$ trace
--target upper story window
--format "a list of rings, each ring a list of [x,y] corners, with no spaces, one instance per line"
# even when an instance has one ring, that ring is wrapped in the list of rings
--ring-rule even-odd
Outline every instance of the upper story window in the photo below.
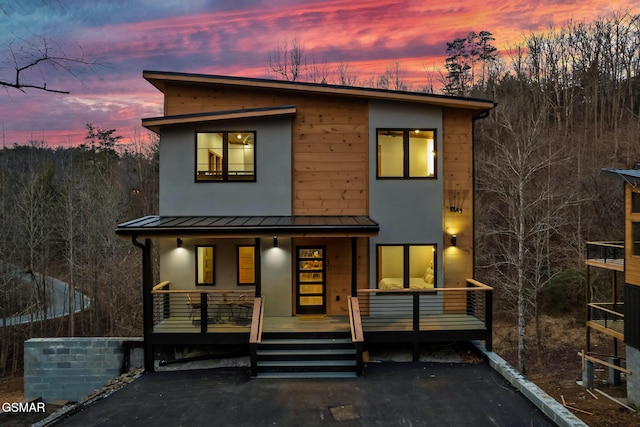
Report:
[[[632,190],[631,193],[631,201],[632,199],[631,212],[634,213],[640,213],[640,193]]]
[[[399,178],[403,179],[436,178],[435,145],[435,130],[413,129],[377,129],[377,178]]]
[[[255,131],[236,132],[228,131],[196,133],[196,162],[195,181],[255,181]]]

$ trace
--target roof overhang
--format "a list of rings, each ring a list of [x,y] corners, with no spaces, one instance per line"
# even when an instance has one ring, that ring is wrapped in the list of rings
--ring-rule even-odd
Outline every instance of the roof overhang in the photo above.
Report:
[[[475,110],[481,114],[495,107],[496,103],[492,100],[452,96],[415,92],[387,90],[371,88],[311,83],[227,76],[170,72],[144,70],[143,77],[163,93],[167,84],[182,84],[236,87],[242,87],[250,89],[272,89],[291,92],[320,94],[383,100],[399,101],[420,103],[452,108]]]
[[[379,224],[367,216],[146,216],[117,225],[116,233],[121,237],[131,236],[135,238],[172,237],[253,237],[282,236],[298,237],[311,236],[345,237],[374,236],[379,233]]]
[[[634,187],[640,185],[640,169],[614,169],[605,168],[601,169],[602,173],[611,174],[617,176],[621,178],[628,183]]]
[[[285,105],[283,106],[278,106],[237,110],[210,112],[159,117],[142,119],[142,125],[155,133],[160,134],[160,126],[189,124],[230,120],[239,119],[268,117],[283,116],[290,116],[296,114],[296,105]]]

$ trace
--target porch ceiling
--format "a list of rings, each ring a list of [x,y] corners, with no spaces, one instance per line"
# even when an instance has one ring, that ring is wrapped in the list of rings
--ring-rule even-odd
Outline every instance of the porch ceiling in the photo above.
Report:
[[[379,224],[368,216],[146,216],[117,225],[116,233],[121,236],[152,237],[175,237],[196,236],[229,237],[285,236],[299,237],[304,236],[374,236],[378,234]]]

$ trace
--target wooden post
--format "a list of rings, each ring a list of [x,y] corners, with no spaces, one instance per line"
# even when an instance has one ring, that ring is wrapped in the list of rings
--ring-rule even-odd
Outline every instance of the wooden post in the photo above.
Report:
[[[255,239],[255,252],[254,250],[255,258],[255,297],[261,297],[261,240],[258,236]]]

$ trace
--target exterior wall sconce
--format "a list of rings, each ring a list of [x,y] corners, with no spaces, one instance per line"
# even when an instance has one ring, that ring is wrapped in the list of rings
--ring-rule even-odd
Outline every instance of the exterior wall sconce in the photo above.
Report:
[[[276,248],[278,247],[278,240],[277,236],[274,236],[273,239],[273,247]]]
[[[183,243],[182,239],[181,238],[177,238],[177,248],[181,248]]]
[[[450,242],[453,247],[457,246],[457,236],[458,235],[454,234],[450,237]]]

